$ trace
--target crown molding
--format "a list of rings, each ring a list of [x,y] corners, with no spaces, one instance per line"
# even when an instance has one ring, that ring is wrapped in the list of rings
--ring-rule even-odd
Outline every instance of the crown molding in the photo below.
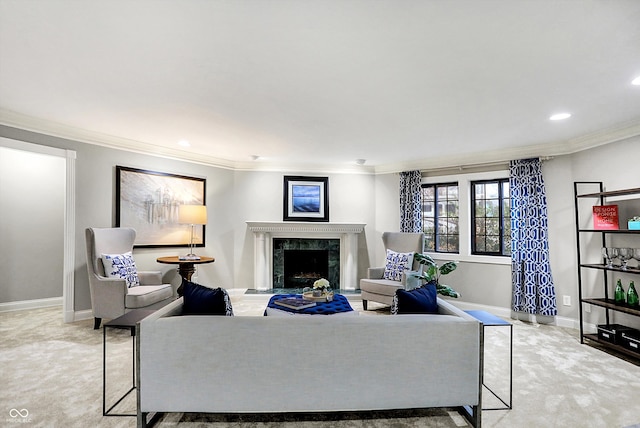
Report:
[[[578,152],[602,145],[640,136],[640,119],[627,122],[572,139],[548,144],[540,144],[477,152],[470,152],[453,156],[443,156],[375,166],[298,163],[276,163],[258,160],[249,162],[237,162],[160,146],[74,127],[0,108],[0,124],[29,131],[80,142],[139,153],[239,171],[252,171],[298,173],[316,173],[320,174],[333,173],[364,174],[387,174],[410,170],[420,170],[425,171],[452,168],[460,168],[488,164],[495,164],[521,158],[564,155]]]
[[[479,152],[469,152],[461,155],[436,157],[408,162],[380,165],[375,168],[375,174],[385,174],[411,170],[431,170],[480,166],[487,164],[507,163],[511,160],[535,157],[550,157],[570,154],[635,137],[640,136],[640,119],[619,124],[615,126],[601,130],[572,139],[552,143],[531,145]]]
[[[75,127],[25,115],[0,108],[0,124],[25,130],[94,145],[144,154],[193,162],[228,169],[235,169],[235,164],[230,161],[209,156],[196,154],[174,149],[167,148],[134,140],[123,138]]]

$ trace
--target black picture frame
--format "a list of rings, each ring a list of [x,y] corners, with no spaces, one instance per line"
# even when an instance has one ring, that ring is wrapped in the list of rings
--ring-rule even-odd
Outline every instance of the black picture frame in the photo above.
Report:
[[[136,231],[136,239],[134,247],[156,248],[161,247],[189,247],[191,226],[178,223],[178,207],[183,204],[190,205],[206,205],[206,179],[162,172],[139,169],[116,165],[116,174],[115,227],[133,227]],[[194,243],[196,247],[204,247],[206,239],[206,225],[195,225]]]
[[[325,222],[329,222],[329,188],[328,177],[294,176],[284,176],[283,203],[283,221],[296,221]]]

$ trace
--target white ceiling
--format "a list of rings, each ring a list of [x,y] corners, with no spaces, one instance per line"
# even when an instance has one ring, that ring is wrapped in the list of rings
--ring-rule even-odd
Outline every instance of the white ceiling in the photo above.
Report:
[[[421,0],[200,0],[148,1],[0,0],[0,123],[96,143],[183,158],[233,168],[321,170],[354,169],[356,158],[366,159],[365,171],[383,172],[487,162],[520,157],[566,153],[640,134],[640,87],[629,83],[640,74],[640,1],[632,0]],[[565,110],[574,116],[563,122],[550,122],[547,117]],[[192,144],[187,150],[176,144],[183,138]]]

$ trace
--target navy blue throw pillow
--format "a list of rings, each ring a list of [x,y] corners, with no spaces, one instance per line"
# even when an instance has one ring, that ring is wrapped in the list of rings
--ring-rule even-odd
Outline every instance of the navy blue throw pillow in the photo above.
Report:
[[[402,289],[396,290],[397,304],[397,314],[415,314],[438,313],[437,298],[437,292],[435,284],[430,283],[421,287],[408,291]]]
[[[182,283],[183,291],[183,315],[226,315],[226,311],[225,292],[220,288],[212,289],[183,279]]]

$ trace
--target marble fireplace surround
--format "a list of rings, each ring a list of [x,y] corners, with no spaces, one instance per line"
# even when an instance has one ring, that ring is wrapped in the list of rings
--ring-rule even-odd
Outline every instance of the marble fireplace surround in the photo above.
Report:
[[[254,234],[254,289],[259,290],[269,290],[273,288],[273,238],[282,238],[325,239],[340,239],[340,282],[342,290],[356,290],[358,286],[357,276],[358,234],[362,232],[366,224],[360,223],[308,222],[280,222],[258,221],[247,221],[248,228]]]

